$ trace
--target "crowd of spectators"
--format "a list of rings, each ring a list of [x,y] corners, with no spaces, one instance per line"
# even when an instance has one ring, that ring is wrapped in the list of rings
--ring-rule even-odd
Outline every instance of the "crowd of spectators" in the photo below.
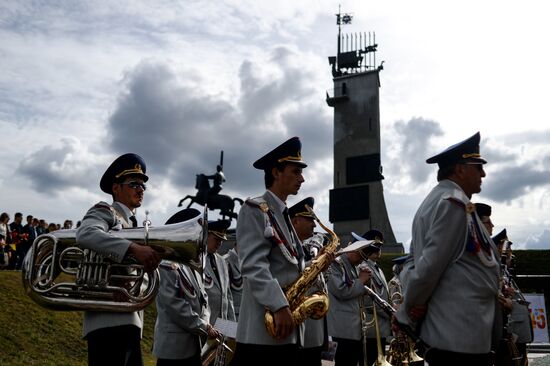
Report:
[[[31,215],[27,215],[26,220],[26,224],[23,224],[23,214],[19,212],[15,213],[13,220],[10,224],[10,215],[4,212],[0,215],[0,270],[20,270],[25,256],[35,240],[39,235],[52,232],[57,230],[72,229],[73,225],[72,220],[66,220],[62,225],[54,223],[48,223],[43,219],[39,219]],[[76,227],[80,226],[80,221],[78,221]]]

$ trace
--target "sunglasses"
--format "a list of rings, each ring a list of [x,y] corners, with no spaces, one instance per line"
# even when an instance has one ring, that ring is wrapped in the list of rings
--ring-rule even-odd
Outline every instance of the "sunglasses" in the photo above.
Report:
[[[147,187],[146,186],[144,183],[142,183],[135,181],[128,181],[130,182],[120,183],[120,184],[124,185],[128,185],[130,188],[135,189],[141,188],[144,192],[145,191]]]

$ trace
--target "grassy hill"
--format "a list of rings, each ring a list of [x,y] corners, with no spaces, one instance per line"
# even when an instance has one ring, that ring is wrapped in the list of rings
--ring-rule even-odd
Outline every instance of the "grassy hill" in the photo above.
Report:
[[[62,366],[67,365],[87,365],[87,346],[85,341],[81,339],[82,322],[83,312],[63,312],[46,310],[35,303],[25,294],[21,279],[21,272],[15,271],[0,271],[0,336],[0,364],[17,366],[40,365]],[[145,312],[145,323],[142,345],[145,366],[155,365],[155,360],[150,351],[152,346],[154,323],[156,315],[155,305],[148,307]]]
[[[0,364],[5,365],[23,366],[34,365],[56,366],[71,365],[87,365],[87,343],[81,339],[82,317],[82,312],[67,312],[49,311],[35,304],[24,292],[21,279],[21,272],[11,271],[0,271],[0,329]],[[515,251],[517,262],[517,274],[549,274],[550,249],[537,251]],[[143,333],[142,350],[146,366],[155,365],[155,360],[151,353],[156,309],[154,304],[145,309],[145,324]],[[387,278],[391,278],[391,259],[399,255],[384,254],[382,258],[381,265]]]

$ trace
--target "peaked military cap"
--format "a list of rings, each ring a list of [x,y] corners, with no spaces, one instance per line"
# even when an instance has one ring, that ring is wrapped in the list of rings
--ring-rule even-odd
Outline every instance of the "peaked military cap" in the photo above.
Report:
[[[483,203],[475,203],[475,206],[477,214],[479,217],[486,216],[491,216],[492,210],[491,206]]]
[[[132,153],[128,153],[120,156],[112,162],[103,175],[100,181],[100,187],[103,192],[110,194],[112,194],[112,185],[121,178],[128,175],[135,175],[140,177],[146,183],[149,177],[146,174],[146,165],[143,159],[139,155]]]
[[[294,163],[304,168],[308,165],[302,160],[301,153],[301,143],[299,137],[293,137],[277,147],[256,161],[253,165],[256,169],[264,170],[268,170],[274,167],[278,164],[285,163]]]
[[[362,240],[375,241],[378,245],[382,245],[384,240],[383,235],[380,231],[374,229],[370,230],[369,230],[362,235],[360,236],[354,232],[350,234],[357,240]]]
[[[502,231],[497,234],[493,237],[492,238],[493,242],[498,246],[503,240],[508,239],[506,229],[503,229]]]
[[[373,246],[373,244],[371,241],[363,240],[358,240],[349,245],[343,249],[338,252],[341,253],[345,253],[361,251],[367,247],[369,246]]]
[[[306,208],[306,205],[313,209],[314,203],[314,198],[312,197],[308,197],[289,208],[289,214],[290,218],[293,218],[299,216],[299,217],[303,217],[314,218],[313,214],[309,212]]]
[[[479,149],[480,135],[478,131],[477,133],[465,140],[449,147],[442,152],[426,160],[428,164],[438,163],[439,168],[455,164],[463,163],[472,164],[483,164],[488,163],[481,157]]]
[[[218,220],[216,221],[209,221],[208,224],[208,232],[211,233],[218,238],[223,240],[227,240],[226,232],[230,225],[230,220]]]
[[[202,213],[198,210],[193,208],[188,208],[179,211],[173,215],[166,221],[165,225],[178,223],[186,221],[196,217]]]
[[[396,264],[403,264],[405,262],[411,257],[410,254],[408,254],[403,256],[397,257],[391,260]]]

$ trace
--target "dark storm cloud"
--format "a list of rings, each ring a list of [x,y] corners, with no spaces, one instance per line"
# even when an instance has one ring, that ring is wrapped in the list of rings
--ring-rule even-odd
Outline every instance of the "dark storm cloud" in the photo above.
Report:
[[[23,159],[17,169],[18,173],[28,178],[31,184],[37,191],[50,194],[55,193],[62,192],[72,187],[88,189],[96,192],[100,177],[105,167],[105,163],[94,158],[90,158],[86,150],[82,148],[76,140],[68,139],[63,139],[60,146],[46,146]]]
[[[108,121],[110,145],[117,153],[132,151],[142,155],[148,163],[148,172],[168,177],[175,185],[193,186],[198,173],[213,174],[219,161],[220,150],[224,150],[224,170],[227,180],[224,189],[241,192],[246,196],[263,189],[263,173],[252,168],[252,162],[290,137],[297,135],[303,139],[305,153],[311,160],[327,157],[332,153],[330,139],[332,134],[330,111],[325,110],[322,95],[313,96],[308,74],[290,61],[292,52],[282,48],[275,48],[268,65],[259,65],[245,59],[240,69],[241,94],[230,101],[209,93],[202,79],[191,71],[177,73],[166,63],[145,61],[126,74],[124,81],[125,90],[121,95],[117,106]]]
[[[396,140],[392,143],[397,155],[390,163],[394,169],[398,169],[401,174],[408,174],[413,182],[418,183],[424,183],[434,168],[425,162],[427,158],[438,153],[437,148],[433,148],[432,139],[443,135],[443,130],[438,122],[420,117],[415,117],[407,122],[399,121],[395,123],[394,128],[397,135]]]
[[[549,186],[550,178],[550,170],[538,170],[529,165],[519,165],[517,166],[507,166],[489,174],[487,174],[482,187],[484,195],[493,200],[499,202],[509,202],[526,194],[535,189],[540,187]]]

